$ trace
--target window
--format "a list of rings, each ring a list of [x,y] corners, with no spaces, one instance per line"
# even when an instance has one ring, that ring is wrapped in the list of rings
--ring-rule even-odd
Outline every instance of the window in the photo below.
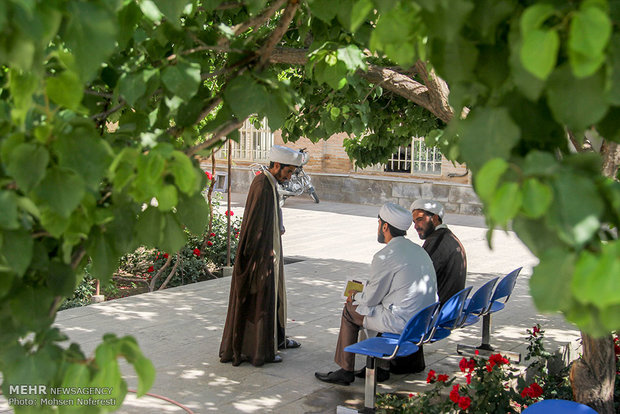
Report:
[[[261,121],[260,129],[256,129],[249,120],[246,120],[239,130],[240,136],[238,143],[233,141],[231,150],[233,159],[256,162],[263,162],[268,161],[269,153],[273,144],[273,134],[269,128],[267,122],[266,118]],[[227,159],[227,146],[225,146],[215,155],[219,159]]]
[[[401,146],[390,158],[386,164],[378,164],[364,169],[364,171],[389,172],[416,174],[424,174],[441,175],[442,155],[438,148],[426,148],[424,138],[413,138],[411,144],[407,146]]]

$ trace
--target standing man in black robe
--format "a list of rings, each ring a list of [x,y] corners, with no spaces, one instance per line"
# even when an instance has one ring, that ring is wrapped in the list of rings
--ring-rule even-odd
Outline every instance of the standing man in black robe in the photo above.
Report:
[[[286,313],[286,297],[281,236],[283,232],[282,217],[277,189],[277,184],[288,180],[297,167],[302,165],[303,154],[288,147],[274,145],[270,153],[270,164],[268,170],[256,175],[249,189],[232,276],[228,310],[219,353],[221,362],[232,362],[235,367],[245,360],[256,366],[261,366],[267,362],[282,362],[281,356],[277,352],[279,348],[295,348],[301,346],[298,342],[285,336]]]

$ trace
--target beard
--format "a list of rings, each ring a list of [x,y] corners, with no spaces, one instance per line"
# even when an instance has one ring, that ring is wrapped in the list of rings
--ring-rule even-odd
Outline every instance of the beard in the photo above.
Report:
[[[424,240],[431,234],[435,231],[435,226],[432,222],[428,222],[428,226],[422,228],[418,233],[421,240]]]
[[[384,236],[383,232],[379,231],[377,235],[377,239],[379,243],[384,244],[385,242],[385,234]]]

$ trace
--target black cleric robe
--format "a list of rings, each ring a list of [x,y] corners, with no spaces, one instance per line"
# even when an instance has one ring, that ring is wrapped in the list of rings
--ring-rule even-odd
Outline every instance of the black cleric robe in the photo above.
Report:
[[[249,190],[240,232],[238,248],[232,275],[228,309],[219,354],[221,362],[231,362],[236,366],[246,360],[257,367],[273,360],[276,354],[279,343],[285,339],[286,305],[282,248],[280,227],[281,215],[278,202],[277,183],[275,178],[266,170],[254,178]]]
[[[435,231],[426,238],[423,247],[431,258],[436,272],[439,301],[443,304],[452,296],[461,290],[465,287],[467,268],[466,254],[462,245],[458,239],[444,224],[437,226]]]

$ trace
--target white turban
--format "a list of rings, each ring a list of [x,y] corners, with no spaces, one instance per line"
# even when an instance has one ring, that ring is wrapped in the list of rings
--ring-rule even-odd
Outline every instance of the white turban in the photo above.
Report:
[[[412,217],[411,213],[402,206],[389,202],[382,206],[379,212],[379,216],[383,221],[388,223],[398,229],[403,231],[407,231],[410,227],[412,223]]]
[[[288,147],[278,145],[274,145],[271,149],[269,159],[272,162],[277,162],[281,164],[293,165],[298,167],[302,165],[303,157],[302,153]]]
[[[444,206],[440,203],[436,201],[429,199],[418,199],[412,204],[410,209],[413,213],[414,210],[423,210],[439,216],[439,218],[443,220],[444,212]]]

